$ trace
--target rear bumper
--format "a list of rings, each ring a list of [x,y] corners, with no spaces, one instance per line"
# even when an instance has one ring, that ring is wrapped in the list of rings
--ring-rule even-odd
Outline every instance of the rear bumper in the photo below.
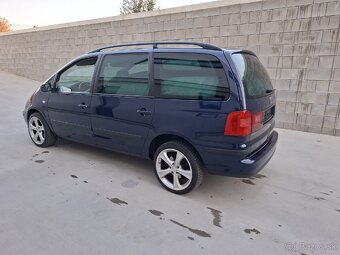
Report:
[[[202,157],[206,168],[208,172],[212,174],[229,176],[238,177],[249,177],[254,175],[257,173],[266,165],[273,155],[275,151],[278,138],[278,133],[275,131],[273,131],[266,141],[259,148],[254,151],[250,153],[245,151],[243,152],[232,153],[228,151],[222,154],[220,149],[214,152],[213,149],[205,150],[204,156]]]

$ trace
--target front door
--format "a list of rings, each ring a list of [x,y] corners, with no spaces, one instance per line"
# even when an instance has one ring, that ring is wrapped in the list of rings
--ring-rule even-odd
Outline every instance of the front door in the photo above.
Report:
[[[67,67],[58,74],[56,82],[56,90],[51,93],[48,103],[48,112],[54,132],[61,137],[89,144],[93,144],[94,143],[90,120],[91,98],[91,92],[93,76],[97,59],[98,58],[86,58],[76,62]]]
[[[154,109],[154,102],[153,98],[149,96],[150,87],[149,80],[149,53],[125,53],[123,54],[111,54],[104,57],[99,74],[96,91],[93,95],[91,104],[92,110],[92,115],[91,119],[93,131],[97,145],[124,152],[139,155],[142,153],[145,140],[151,127],[152,120]]]

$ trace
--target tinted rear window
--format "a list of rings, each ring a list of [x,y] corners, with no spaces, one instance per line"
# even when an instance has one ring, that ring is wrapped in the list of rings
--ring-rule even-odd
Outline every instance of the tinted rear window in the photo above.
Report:
[[[242,80],[245,90],[247,97],[250,98],[262,97],[271,92],[273,89],[270,78],[267,72],[264,67],[256,56],[249,54],[240,53],[232,54],[232,58],[238,70]]]
[[[139,54],[133,54],[127,53],[125,54],[114,54],[105,56],[102,64],[101,71],[99,77],[99,93],[123,95],[147,96],[149,93],[149,69],[148,54],[143,53]]]
[[[223,67],[220,61],[214,56],[205,54],[183,53],[155,53],[154,61],[155,77],[155,84],[158,88],[159,96],[168,98],[191,99],[216,100],[225,100],[229,95],[229,88],[226,75]]]

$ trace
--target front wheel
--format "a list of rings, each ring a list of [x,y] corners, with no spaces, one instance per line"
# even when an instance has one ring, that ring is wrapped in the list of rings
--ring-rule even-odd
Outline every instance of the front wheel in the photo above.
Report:
[[[154,156],[154,169],[156,177],[164,188],[173,193],[179,194],[183,194],[187,193],[191,191],[202,183],[203,176],[202,165],[200,160],[197,154],[191,147],[184,143],[180,141],[171,141],[163,144],[158,148]]]
[[[31,115],[30,116],[28,122],[28,130],[30,137],[34,143],[36,145],[40,147],[48,147],[55,144],[56,140],[56,136],[53,133],[44,119],[40,113],[36,112]]]

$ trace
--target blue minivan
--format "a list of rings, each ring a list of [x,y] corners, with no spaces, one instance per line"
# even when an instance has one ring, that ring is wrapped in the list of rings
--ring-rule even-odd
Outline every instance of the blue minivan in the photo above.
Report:
[[[122,45],[112,45],[95,50],[75,59],[63,67],[48,79],[28,100],[23,113],[31,139],[39,148],[53,145],[58,137],[150,159],[153,160],[155,174],[161,185],[169,191],[178,194],[188,193],[202,183],[203,173],[241,177],[248,177],[254,175],[264,167],[274,153],[279,134],[273,130],[276,98],[270,79],[265,69],[252,51],[224,49],[209,44],[189,42],[151,42]],[[153,46],[140,49],[140,46]]]

